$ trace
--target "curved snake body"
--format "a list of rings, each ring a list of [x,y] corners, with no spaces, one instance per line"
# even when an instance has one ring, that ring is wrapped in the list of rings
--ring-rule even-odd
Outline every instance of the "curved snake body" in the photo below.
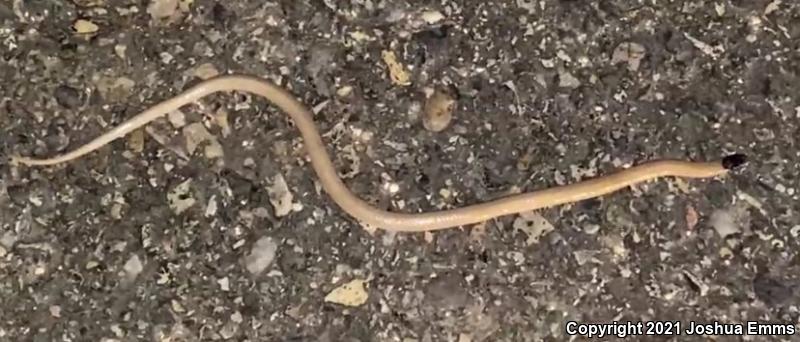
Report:
[[[519,194],[460,208],[424,213],[402,213],[385,211],[372,206],[352,193],[339,177],[308,108],[297,100],[289,92],[270,82],[256,77],[243,75],[225,75],[206,80],[177,95],[150,108],[76,149],[53,158],[39,159],[18,156],[12,157],[12,163],[33,166],[53,165],[70,161],[85,155],[141,127],[166,114],[212,93],[228,91],[246,92],[263,97],[289,115],[301,134],[313,168],[327,194],[347,213],[362,222],[377,228],[393,231],[409,232],[430,231],[478,223],[497,217],[579,201],[604,195],[641,182],[664,176],[671,176],[691,178],[705,178],[719,176],[745,163],[745,155],[735,154],[714,162],[696,162],[676,160],[661,160],[648,162],[599,177],[572,184]]]

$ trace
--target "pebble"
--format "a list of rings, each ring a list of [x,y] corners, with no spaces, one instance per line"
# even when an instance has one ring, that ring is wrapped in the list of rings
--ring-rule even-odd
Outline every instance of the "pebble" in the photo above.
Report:
[[[278,248],[278,244],[270,237],[263,237],[254,243],[250,253],[245,258],[245,268],[252,274],[259,274],[265,270],[274,261]]]
[[[539,242],[540,238],[555,230],[555,227],[540,214],[534,211],[529,211],[518,214],[520,215],[514,220],[512,225],[515,230],[519,230],[523,232],[527,235],[527,239],[526,244],[529,246]]]
[[[612,54],[611,63],[615,64],[623,62],[627,63],[629,71],[634,71],[638,70],[641,61],[645,55],[646,51],[645,47],[639,44],[630,42],[625,42],[616,47]]]
[[[125,277],[130,280],[134,279],[142,272],[144,268],[142,263],[137,254],[133,254],[124,265],[123,268],[125,273]]]
[[[444,19],[445,17],[441,12],[433,10],[429,10],[422,12],[421,17],[421,19],[428,24],[434,24]]]
[[[349,86],[344,86],[340,88],[336,91],[337,95],[338,96],[344,98],[348,97],[352,92],[353,91],[353,87],[348,85]]]
[[[206,80],[217,76],[220,74],[219,70],[211,63],[205,63],[196,67],[191,71],[192,75],[200,79]]]
[[[49,309],[51,316],[55,318],[60,318],[61,316],[61,307],[57,305],[52,305],[54,306],[50,306]]]
[[[99,26],[90,21],[84,19],[80,19],[75,21],[73,25],[73,29],[80,34],[91,34],[95,33],[99,30]]]
[[[206,208],[206,210],[204,216],[207,217],[211,217],[216,215],[218,208],[217,202],[216,195],[212,195],[208,201]]]
[[[800,225],[794,225],[789,231],[792,237],[796,238],[800,237]],[[2,254],[1,255],[2,250],[2,247],[0,247],[0,257]]]
[[[61,85],[56,88],[54,92],[54,96],[58,104],[65,108],[70,109],[74,109],[80,107],[82,104],[81,94],[79,90],[65,85]]]
[[[740,227],[736,223],[734,218],[734,214],[727,210],[719,210],[712,213],[710,221],[712,226],[716,229],[720,237],[724,238],[730,235],[737,233],[741,231]]]
[[[509,259],[514,261],[515,265],[520,265],[524,263],[525,261],[525,255],[520,252],[514,251],[506,253]]]
[[[410,78],[411,76],[402,63],[398,61],[395,52],[388,50],[382,51],[382,58],[387,66],[389,70],[389,75],[391,80],[393,84],[402,86],[406,86],[411,84]]]
[[[244,320],[242,315],[238,310],[231,315],[231,321],[238,324],[243,322]]]
[[[233,322],[227,322],[221,329],[219,333],[219,334],[223,339],[228,340],[234,337],[238,329],[237,325]]]
[[[177,0],[154,0],[148,5],[147,12],[153,19],[164,19],[170,17],[174,15],[178,9],[179,1]]]
[[[580,80],[579,80],[569,72],[567,70],[559,68],[559,87],[568,88],[578,88],[581,84]]]
[[[424,115],[422,119],[424,128],[433,132],[439,132],[447,128],[451,122],[453,117],[453,113],[456,106],[456,101],[450,93],[438,88],[436,88],[426,102],[424,110]]]
[[[221,290],[227,292],[230,290],[230,282],[228,277],[224,277],[218,280],[217,281],[218,285],[219,285]]]
[[[167,193],[167,198],[168,204],[175,214],[179,215],[194,205],[197,200],[191,196],[191,185],[192,179],[188,179],[179,184]]]
[[[169,121],[173,126],[175,128],[180,128],[184,127],[187,123],[186,122],[185,114],[182,111],[178,110],[174,110],[167,114],[167,117]]]
[[[587,225],[583,227],[584,234],[585,233],[590,235],[594,235],[598,233],[600,229],[600,226],[596,224],[587,224]]]
[[[293,196],[282,174],[277,174],[273,180],[273,184],[267,187],[267,191],[269,200],[273,207],[275,215],[278,217],[282,217],[290,214],[293,210],[298,211],[293,202]]]
[[[132,152],[140,153],[143,151],[145,142],[144,129],[137,129],[130,133],[127,138],[128,146]]]
[[[127,46],[126,46],[122,44],[116,44],[114,48],[115,53],[120,59],[125,60],[126,58]]]

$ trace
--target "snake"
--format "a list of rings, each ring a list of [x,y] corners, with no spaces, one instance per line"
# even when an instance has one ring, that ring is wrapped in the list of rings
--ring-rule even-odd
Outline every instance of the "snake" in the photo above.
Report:
[[[285,89],[270,81],[259,77],[245,74],[224,74],[205,79],[176,95],[148,108],[86,143],[68,152],[49,158],[24,157],[17,155],[10,156],[12,165],[45,166],[69,162],[88,154],[169,113],[209,95],[220,92],[234,92],[249,93],[264,98],[291,118],[302,138],[305,151],[320,182],[327,195],[345,212],[358,221],[373,228],[396,232],[425,232],[477,224],[505,216],[571,203],[603,196],[634,185],[661,177],[710,178],[724,175],[748,162],[746,155],[741,153],[728,154],[721,159],[710,161],[695,161],[675,159],[660,159],[620,168],[609,173],[567,184],[526,192],[513,194],[461,207],[422,212],[399,212],[379,209],[354,194],[340,178],[314,121],[312,111]]]

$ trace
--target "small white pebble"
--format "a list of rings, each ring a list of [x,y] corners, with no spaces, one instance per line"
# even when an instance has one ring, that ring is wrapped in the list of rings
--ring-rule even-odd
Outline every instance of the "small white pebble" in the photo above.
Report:
[[[366,143],[372,140],[374,136],[374,132],[368,131],[364,131],[360,137],[362,142]]]
[[[253,244],[250,254],[245,257],[245,268],[252,274],[259,274],[271,264],[275,258],[278,247],[278,244],[269,237],[263,237]]]
[[[424,11],[421,15],[421,19],[427,23],[428,24],[434,24],[444,19],[445,17],[441,12],[433,10],[427,10],[429,11]]]
[[[221,290],[226,292],[230,290],[230,286],[229,279],[228,277],[224,277],[218,280],[217,281],[218,285],[219,285]]]
[[[61,307],[56,305],[54,305],[49,307],[49,310],[52,317],[59,318],[61,317]]]
[[[125,60],[126,58],[126,52],[127,48],[126,46],[121,44],[117,44],[114,48],[115,54],[121,59]]]
[[[234,243],[233,248],[235,250],[240,248],[245,245],[245,240],[243,239],[241,239]]]
[[[208,202],[205,213],[205,217],[210,217],[216,215],[217,211],[217,206],[216,195],[212,195]]]
[[[171,304],[171,309],[176,312],[179,313],[187,312],[186,311],[186,310],[182,304],[176,300],[172,300],[170,304]]]
[[[161,59],[162,63],[167,64],[171,63],[173,61],[174,57],[170,54],[166,52],[161,52],[159,55]]]
[[[117,337],[122,338],[124,335],[125,337],[125,332],[122,330],[118,324],[112,324],[110,329]]]
[[[515,252],[510,252],[506,255],[509,259],[513,260],[516,265],[521,265],[525,260],[525,256],[520,252],[513,251]]]
[[[555,148],[557,152],[561,155],[565,155],[567,151],[567,150],[566,146],[562,143],[558,143]]]
[[[558,58],[566,62],[571,62],[572,60],[570,56],[565,52],[563,50],[559,50],[556,55],[557,55]]]
[[[587,234],[593,235],[597,233],[600,229],[600,226],[596,224],[586,224],[588,225],[584,226],[583,231]]]
[[[231,321],[238,324],[239,323],[243,322],[243,317],[242,315],[238,310],[231,315]]]
[[[123,268],[126,276],[130,279],[134,278],[143,271],[143,265],[137,254],[133,254],[124,265]]]
[[[182,111],[178,110],[173,110],[167,114],[167,118],[171,125],[175,128],[182,128],[187,125],[185,115]]]
[[[337,90],[337,95],[340,97],[345,97],[349,96],[352,92],[353,91],[353,87],[351,86],[343,86]]]
[[[800,225],[795,225],[789,230],[791,235],[791,236],[797,238],[799,235],[800,237]]]
[[[559,84],[558,82],[559,87],[570,88],[576,88],[581,85],[581,81],[568,71],[564,69],[559,68]]]
[[[223,339],[228,340],[232,338],[235,334],[237,330],[238,330],[236,326],[233,322],[230,322],[226,324],[220,329],[219,334]]]
[[[170,276],[169,274],[164,272],[160,272],[159,274],[158,272],[158,277],[156,281],[156,284],[162,285],[166,284],[170,282]]]
[[[382,239],[382,242],[383,246],[387,247],[392,245],[393,244],[394,244],[396,233],[392,232],[386,232],[388,233],[384,235]]]
[[[111,250],[115,252],[122,252],[126,249],[127,245],[127,242],[125,241],[120,241],[112,246]]]
[[[724,238],[730,235],[740,232],[740,227],[736,223],[732,212],[727,210],[718,210],[711,214],[710,222],[712,226],[716,229],[720,237]]]
[[[759,16],[757,16],[753,15],[748,18],[748,25],[752,27],[750,28],[758,28],[762,26],[763,24],[763,22]]]
[[[718,2],[713,5],[718,16],[723,16],[725,13],[725,7],[724,3]]]
[[[29,202],[35,206],[38,207],[42,206],[43,202],[41,198],[37,196],[32,196],[29,198]]]

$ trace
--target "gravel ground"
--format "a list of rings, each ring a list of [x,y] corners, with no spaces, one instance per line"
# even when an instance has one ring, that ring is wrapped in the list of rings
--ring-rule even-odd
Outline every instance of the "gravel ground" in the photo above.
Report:
[[[10,0],[0,3],[0,76],[0,154],[48,156],[73,149],[148,107],[216,73],[245,73],[273,79],[311,106],[341,174],[355,193],[380,207],[412,212],[458,207],[508,194],[574,182],[627,165],[657,158],[716,159],[729,153],[745,153],[752,158],[746,169],[728,177],[709,180],[662,179],[596,199],[429,234],[392,234],[363,227],[342,212],[322,191],[303,154],[302,141],[289,119],[262,99],[237,93],[209,96],[79,160],[54,167],[32,168],[0,164],[0,341],[549,341],[569,339],[566,322],[588,323],[681,321],[681,336],[632,336],[629,340],[709,340],[683,331],[692,322],[736,325],[751,321],[798,324],[798,237],[800,230],[797,175],[800,98],[792,95],[800,84],[800,3],[788,0],[648,1],[382,1],[362,0],[213,2],[202,0]],[[425,97],[433,93],[453,104],[432,118]],[[797,336],[716,336],[715,340],[800,340]]]

